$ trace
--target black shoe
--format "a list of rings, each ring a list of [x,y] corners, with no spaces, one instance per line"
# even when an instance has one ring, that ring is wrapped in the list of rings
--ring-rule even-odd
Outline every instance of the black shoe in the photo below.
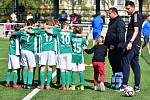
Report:
[[[34,89],[34,86],[32,85],[27,85],[27,89]]]
[[[22,87],[22,88],[27,89],[27,84],[23,84]]]
[[[134,91],[136,92],[140,92],[140,87],[138,86],[134,86]]]
[[[127,86],[128,85],[122,85],[117,89],[114,90],[118,92],[123,92],[124,90]]]

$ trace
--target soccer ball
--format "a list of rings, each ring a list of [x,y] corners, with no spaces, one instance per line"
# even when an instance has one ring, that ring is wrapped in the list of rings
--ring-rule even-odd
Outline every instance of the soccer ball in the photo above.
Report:
[[[126,96],[131,97],[132,96],[136,93],[135,92],[133,88],[134,87],[127,86],[124,90],[125,97]]]

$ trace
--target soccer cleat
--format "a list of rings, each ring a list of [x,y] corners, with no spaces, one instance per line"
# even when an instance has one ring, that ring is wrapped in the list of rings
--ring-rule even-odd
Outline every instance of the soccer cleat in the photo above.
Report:
[[[8,83],[5,84],[6,87],[10,87],[10,84]]]
[[[71,90],[75,90],[75,86],[73,85],[71,88]]]
[[[77,89],[80,90],[84,90],[84,86],[81,86]]]
[[[40,90],[44,90],[44,86],[40,86]]]
[[[60,87],[59,90],[66,90],[66,88],[64,87]]]
[[[140,87],[138,86],[134,86],[134,91],[136,92],[140,92]]]
[[[101,81],[100,86],[101,91],[105,91],[105,87],[104,82],[103,84]]]
[[[80,86],[80,90],[84,90],[84,86]]]
[[[50,86],[46,86],[46,90],[51,90],[51,87]]]
[[[30,85],[27,85],[27,89],[34,89],[34,86]]]
[[[27,89],[27,84],[23,84],[22,87],[22,88]]]
[[[13,88],[21,88],[21,85],[15,84],[13,84]]]

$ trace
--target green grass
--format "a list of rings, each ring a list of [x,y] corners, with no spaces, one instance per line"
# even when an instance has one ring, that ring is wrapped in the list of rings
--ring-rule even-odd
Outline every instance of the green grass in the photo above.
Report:
[[[108,89],[104,92],[96,91],[93,90],[93,69],[91,66],[87,66],[85,72],[85,90],[83,91],[75,90],[77,91],[60,91],[56,88],[55,88],[52,90],[48,91],[44,90],[39,92],[31,99],[34,100],[49,100],[47,99],[56,100],[149,100],[150,94],[150,77],[149,79],[150,71],[150,55],[148,55],[148,53],[146,49],[145,48],[142,52],[142,56],[140,57],[141,73],[141,91],[140,93],[136,93],[133,97],[126,97],[122,94],[124,93],[115,92],[111,89],[106,88]],[[21,89],[7,88],[2,85],[1,87],[0,85],[0,96],[1,100],[9,100],[7,99],[15,100],[19,100],[23,98],[33,90],[27,89]],[[7,58],[8,56],[8,40],[6,40],[0,39],[0,50],[1,50],[0,54],[0,58]],[[2,82],[5,81],[5,74],[7,70],[7,59],[0,59],[0,75]],[[111,68],[108,61],[107,56],[106,59],[106,80],[109,84],[111,80],[111,75],[112,73]],[[85,63],[87,64],[91,64],[92,55],[89,55],[85,54]],[[129,85],[132,86],[134,85],[134,79],[132,69],[131,71]],[[77,84],[79,84],[79,78],[77,74]],[[54,78],[53,82],[55,82],[57,80]]]

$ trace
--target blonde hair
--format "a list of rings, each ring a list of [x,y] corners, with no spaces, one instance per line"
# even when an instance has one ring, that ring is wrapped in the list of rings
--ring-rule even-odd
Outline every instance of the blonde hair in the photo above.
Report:
[[[96,44],[95,42],[96,45],[102,43],[103,45],[104,41],[104,36],[98,36],[96,39]],[[101,38],[102,40],[103,41],[100,40]]]

